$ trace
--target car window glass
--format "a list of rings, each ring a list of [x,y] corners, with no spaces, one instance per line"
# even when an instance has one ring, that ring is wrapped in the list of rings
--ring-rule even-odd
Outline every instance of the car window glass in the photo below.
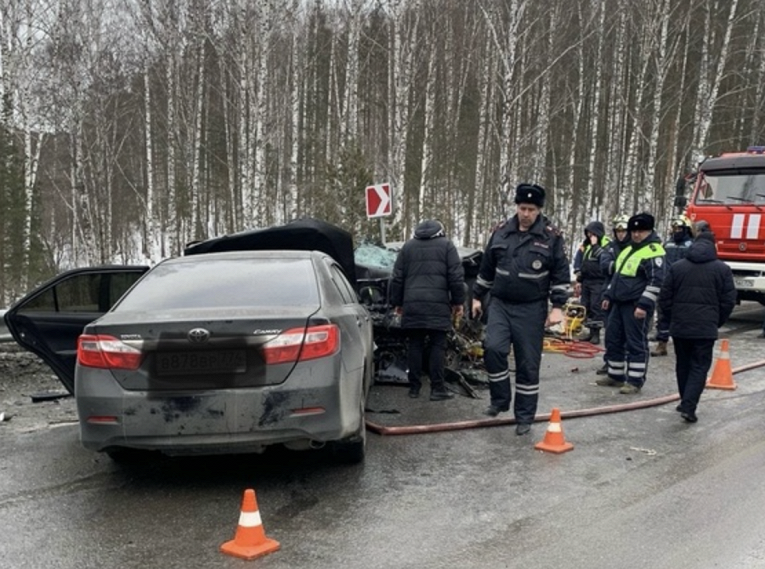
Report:
[[[110,306],[120,299],[124,294],[144,273],[138,272],[124,272],[122,273],[114,273],[109,275],[109,304]]]
[[[196,308],[215,308],[253,306],[316,306],[318,302],[318,291],[313,266],[308,258],[286,259],[239,257],[209,259],[202,255],[195,255],[156,265],[115,307],[113,312],[166,310]]]
[[[347,279],[338,266],[334,265],[330,267],[330,269],[332,275],[332,279],[338,289],[345,304],[351,304],[357,302],[357,295],[348,282]]]
[[[69,313],[86,312],[105,312],[143,273],[139,271],[113,273],[90,273],[74,275],[58,283],[24,304],[19,310],[20,313],[29,312],[65,312]]]
[[[98,312],[99,306],[99,292],[101,276],[96,274],[83,274],[72,277],[61,282],[26,303],[19,311],[20,313],[27,312]]]

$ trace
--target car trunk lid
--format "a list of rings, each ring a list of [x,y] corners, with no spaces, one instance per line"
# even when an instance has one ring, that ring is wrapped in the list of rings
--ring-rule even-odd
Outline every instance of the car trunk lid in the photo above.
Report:
[[[133,313],[110,314],[85,329],[85,335],[100,338],[115,338],[120,344],[140,353],[138,369],[124,369],[107,365],[115,379],[127,390],[145,390],[150,391],[200,389],[239,388],[280,384],[286,380],[297,361],[288,360],[273,364],[266,362],[268,346],[289,331],[303,330],[309,325],[325,324],[310,318],[318,308],[298,307],[272,307],[267,310],[213,310],[206,319],[205,311],[199,309],[171,311],[155,314],[153,319],[149,314]]]

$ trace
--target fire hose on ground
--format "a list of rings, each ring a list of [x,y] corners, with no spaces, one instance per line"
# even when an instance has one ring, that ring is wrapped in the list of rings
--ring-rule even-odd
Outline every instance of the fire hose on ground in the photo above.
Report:
[[[366,421],[367,429],[381,435],[401,435],[431,433],[488,427],[513,425],[517,422],[512,418],[492,418],[424,425],[392,426],[385,426]],[[585,417],[616,413],[659,406],[679,400],[678,393],[652,399],[623,404],[560,412],[560,419]],[[765,359],[755,362],[731,369],[733,375],[765,366]],[[551,413],[536,416],[533,422],[540,422],[549,421]]]

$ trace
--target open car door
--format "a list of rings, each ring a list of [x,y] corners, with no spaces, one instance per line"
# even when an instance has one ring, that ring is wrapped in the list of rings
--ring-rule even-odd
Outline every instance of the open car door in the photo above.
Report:
[[[96,319],[111,308],[123,295],[150,267],[144,266],[103,266],[71,270],[60,274],[29,293],[9,308],[4,317],[7,326],[15,341],[27,350],[33,352],[51,367],[68,391],[74,394],[74,373],[76,361],[77,340],[85,325]]]

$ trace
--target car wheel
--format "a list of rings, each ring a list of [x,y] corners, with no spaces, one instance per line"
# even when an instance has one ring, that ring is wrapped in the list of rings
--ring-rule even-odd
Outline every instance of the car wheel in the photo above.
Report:
[[[354,436],[331,443],[331,450],[333,458],[338,462],[344,464],[358,464],[364,462],[366,451],[366,426],[364,416],[363,404],[362,403],[361,416],[361,424],[359,432]]]

